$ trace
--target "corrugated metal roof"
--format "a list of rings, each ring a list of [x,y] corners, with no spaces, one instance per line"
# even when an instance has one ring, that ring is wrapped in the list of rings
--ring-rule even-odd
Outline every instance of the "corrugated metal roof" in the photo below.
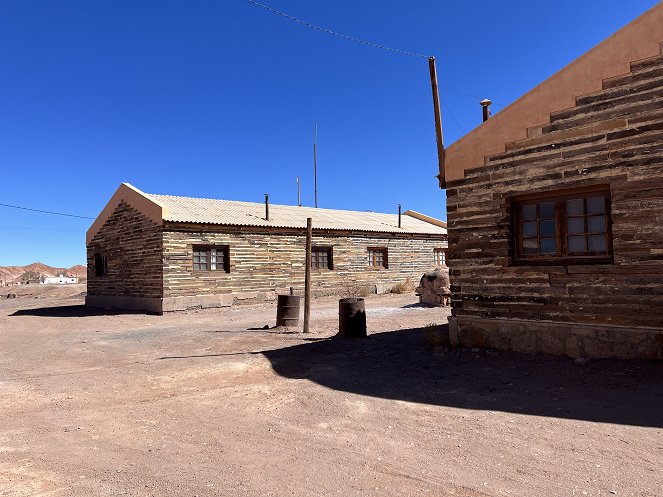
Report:
[[[297,228],[306,228],[306,218],[312,217],[314,229],[344,230],[391,233],[433,234],[442,235],[448,233],[445,228],[406,215],[402,216],[401,228],[398,228],[398,214],[391,214],[292,206],[273,204],[269,205],[269,222],[265,218],[265,204],[258,203],[150,194],[144,195],[166,208],[164,214],[164,221],[242,226]]]

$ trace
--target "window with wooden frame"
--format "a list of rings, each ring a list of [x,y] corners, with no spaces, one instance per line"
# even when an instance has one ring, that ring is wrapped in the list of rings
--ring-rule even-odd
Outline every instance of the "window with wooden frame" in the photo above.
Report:
[[[374,247],[372,248],[368,248],[368,266],[378,268],[388,268],[387,248],[381,247]]]
[[[514,227],[515,262],[520,263],[604,263],[612,261],[612,237],[610,219],[610,194],[608,186],[600,186],[515,197],[512,200]]]
[[[96,277],[108,276],[107,256],[95,252],[94,257],[94,269]]]
[[[229,246],[193,246],[193,271],[215,271],[230,272],[229,255]]]
[[[333,269],[333,254],[332,247],[330,246],[323,247],[319,246],[313,246],[311,250],[311,267],[318,269]]]
[[[435,250],[434,248],[434,262],[436,266],[446,266],[446,252],[445,250],[440,248],[436,248]]]

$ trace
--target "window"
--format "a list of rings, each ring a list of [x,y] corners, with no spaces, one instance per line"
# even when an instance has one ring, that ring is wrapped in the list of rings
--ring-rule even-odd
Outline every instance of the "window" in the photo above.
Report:
[[[561,191],[543,195],[533,195],[514,199],[513,203],[515,227],[515,261],[536,262],[569,262],[587,263],[594,262],[609,262],[612,258],[612,242],[609,211],[610,199],[608,187]]]
[[[107,276],[108,272],[107,261],[107,256],[98,253],[94,253],[94,268],[96,277],[100,277]]]
[[[312,247],[311,254],[311,267],[318,269],[333,269],[332,247]]]
[[[193,267],[194,271],[221,271],[228,272],[230,271],[229,260],[229,246],[193,246]]]
[[[368,248],[368,267],[386,268],[388,267],[387,262],[387,248]]]
[[[434,262],[436,266],[446,266],[446,253],[444,249],[436,248],[438,249],[434,249]]]

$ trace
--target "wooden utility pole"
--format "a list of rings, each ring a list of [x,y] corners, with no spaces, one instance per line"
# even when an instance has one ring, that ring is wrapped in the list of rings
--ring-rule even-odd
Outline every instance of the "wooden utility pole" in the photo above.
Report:
[[[439,170],[440,171],[438,176],[441,188],[446,188],[445,165],[445,154],[442,131],[442,125],[439,94],[436,70],[435,57],[430,56],[429,59],[429,68],[433,98],[437,146]]]
[[[304,318],[303,333],[309,333],[310,315],[311,280],[312,246],[312,218],[307,218],[306,245],[305,281],[304,312]]]

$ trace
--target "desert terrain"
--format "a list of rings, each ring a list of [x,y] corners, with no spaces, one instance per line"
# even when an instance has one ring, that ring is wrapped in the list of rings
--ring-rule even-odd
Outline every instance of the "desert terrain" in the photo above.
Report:
[[[274,330],[275,303],[156,315],[86,309],[83,305],[84,285],[16,287],[17,299],[0,299],[0,496],[360,496],[663,496],[663,368],[659,362],[593,361],[582,368],[569,359],[440,347],[434,340],[450,310],[419,307],[413,294],[374,296],[367,298],[368,339],[337,340],[337,301],[331,297],[313,301],[311,334]]]

